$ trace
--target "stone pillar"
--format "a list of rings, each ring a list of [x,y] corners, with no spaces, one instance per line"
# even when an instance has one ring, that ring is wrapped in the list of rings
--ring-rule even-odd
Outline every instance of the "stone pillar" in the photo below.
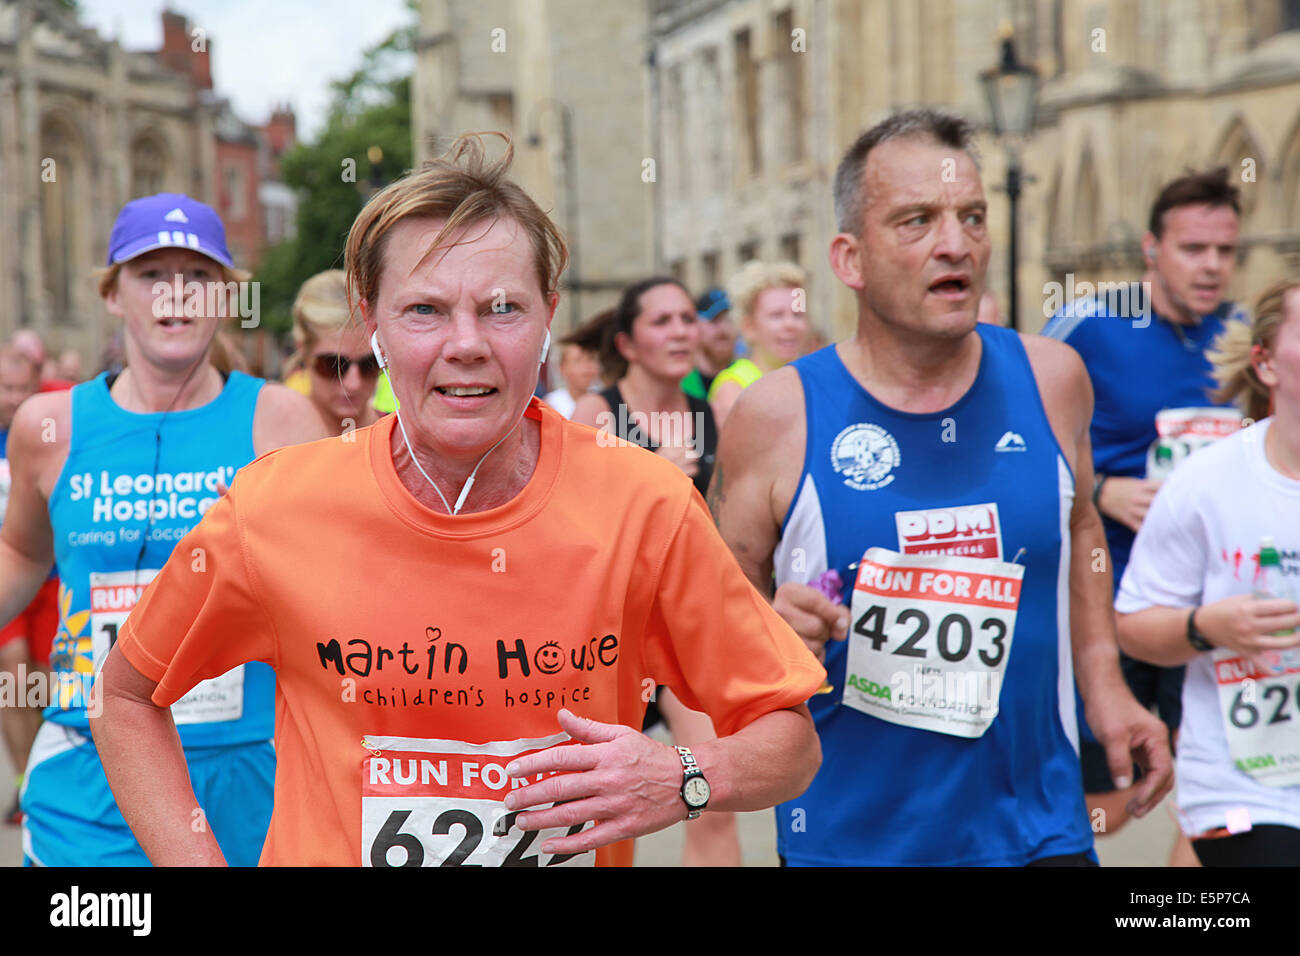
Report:
[[[13,224],[21,220],[22,178],[20,174],[22,155],[18,132],[19,120],[15,78],[11,75],[0,76],[0,222]],[[0,274],[0,336],[7,339],[18,326],[22,308],[22,262],[18,237],[12,229],[2,229],[0,233],[0,263],[4,264]]]
[[[44,337],[48,334],[50,317],[45,287],[42,241],[40,225],[41,148],[39,103],[37,93],[36,51],[33,36],[33,8],[24,2],[19,9],[19,24],[16,59],[18,83],[19,136],[17,177],[20,192],[18,230],[21,265],[22,311],[26,324]]]

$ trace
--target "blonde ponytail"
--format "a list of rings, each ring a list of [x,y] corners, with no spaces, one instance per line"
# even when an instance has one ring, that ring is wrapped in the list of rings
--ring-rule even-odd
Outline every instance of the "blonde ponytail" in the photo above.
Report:
[[[1291,291],[1300,289],[1300,279],[1286,279],[1269,286],[1258,298],[1252,323],[1231,322],[1215,340],[1212,351],[1208,354],[1219,388],[1212,394],[1215,401],[1236,403],[1247,417],[1257,421],[1269,416],[1271,401],[1270,389],[1259,378],[1252,361],[1252,349],[1257,345],[1272,350],[1277,333],[1285,317],[1286,300]]]

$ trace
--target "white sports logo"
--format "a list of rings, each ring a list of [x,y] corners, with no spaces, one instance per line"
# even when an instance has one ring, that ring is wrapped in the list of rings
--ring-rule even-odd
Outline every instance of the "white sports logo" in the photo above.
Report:
[[[836,436],[831,449],[831,463],[836,472],[845,476],[844,483],[855,490],[873,490],[890,484],[894,479],[893,471],[901,462],[901,454],[895,438],[880,426],[870,423],[859,423],[847,427]]]
[[[170,222],[176,222],[188,224],[189,220],[181,208],[176,207],[164,216],[164,220]]]
[[[178,230],[170,231],[162,230],[157,233],[159,245],[164,246],[187,246],[191,248],[199,248],[199,240],[196,234],[183,232]]]
[[[1000,452],[1022,452],[1027,450],[1027,446],[1022,436],[1014,431],[1007,431],[999,440],[995,447],[995,451]]]

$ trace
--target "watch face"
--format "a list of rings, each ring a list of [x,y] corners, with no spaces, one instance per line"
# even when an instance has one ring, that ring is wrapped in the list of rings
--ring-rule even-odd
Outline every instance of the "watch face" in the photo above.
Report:
[[[695,776],[686,781],[683,788],[683,796],[689,807],[702,807],[708,802],[710,795],[710,786],[702,776]]]

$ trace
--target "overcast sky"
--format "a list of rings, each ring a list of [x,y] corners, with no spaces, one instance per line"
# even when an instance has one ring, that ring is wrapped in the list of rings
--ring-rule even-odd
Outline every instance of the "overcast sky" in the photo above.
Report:
[[[189,17],[192,26],[204,27],[210,44],[214,89],[230,99],[239,117],[255,125],[265,122],[275,103],[287,100],[296,108],[300,138],[311,139],[320,128],[329,100],[329,81],[349,74],[360,65],[361,52],[412,18],[402,0],[169,0],[80,0],[83,22],[130,50],[159,49],[162,37],[160,14],[165,5]]]

